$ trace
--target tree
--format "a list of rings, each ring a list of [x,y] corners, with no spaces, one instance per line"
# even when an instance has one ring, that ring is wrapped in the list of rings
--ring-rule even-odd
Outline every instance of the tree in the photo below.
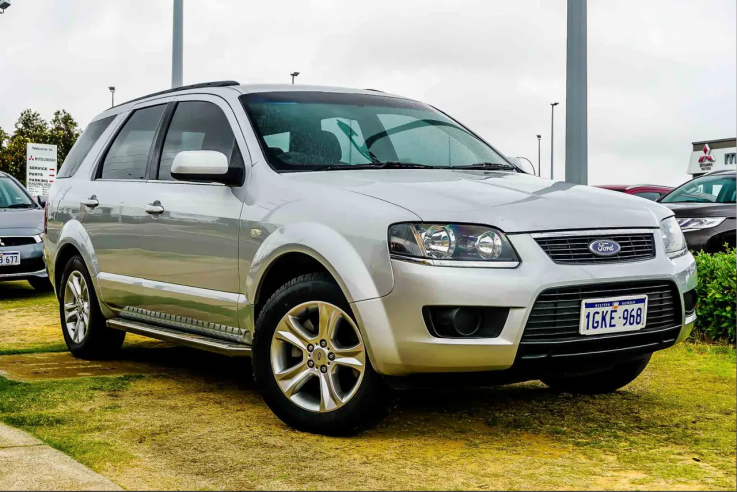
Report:
[[[28,143],[57,144],[57,155],[58,163],[61,164],[80,134],[79,126],[70,114],[64,110],[55,111],[51,124],[44,120],[38,112],[26,108],[20,115],[15,125],[15,132],[10,136],[0,128],[0,170],[9,173],[24,183],[26,178],[26,155]]]
[[[59,110],[54,113],[49,133],[49,143],[57,145],[58,163],[61,164],[79,136],[81,132],[77,123],[69,113],[64,110]]]

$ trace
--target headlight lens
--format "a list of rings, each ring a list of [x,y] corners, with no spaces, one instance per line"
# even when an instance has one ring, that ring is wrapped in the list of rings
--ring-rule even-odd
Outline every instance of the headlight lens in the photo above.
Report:
[[[687,251],[685,239],[680,227],[674,216],[661,221],[660,228],[661,234],[664,244],[666,253],[669,258],[673,258],[684,255]]]
[[[424,263],[443,266],[478,266],[514,268],[519,264],[519,260],[509,241],[501,231],[487,226],[458,224],[404,223],[392,225],[389,230],[389,248],[393,257],[401,259],[411,258],[428,260]]]
[[[677,221],[681,228],[684,232],[688,231],[706,229],[716,227],[727,219],[724,217],[706,217],[702,218],[678,218]]]

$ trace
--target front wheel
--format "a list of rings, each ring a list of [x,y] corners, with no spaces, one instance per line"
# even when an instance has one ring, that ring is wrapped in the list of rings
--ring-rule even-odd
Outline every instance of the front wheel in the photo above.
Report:
[[[647,354],[646,356],[633,360],[617,364],[610,369],[599,372],[577,376],[566,376],[545,378],[541,381],[555,390],[572,393],[595,394],[611,393],[627,385],[633,381],[642,373],[649,363],[652,354]]]
[[[394,398],[382,379],[374,370],[369,359],[362,335],[351,314],[351,310],[340,289],[329,275],[317,273],[300,276],[281,287],[265,304],[257,322],[254,340],[253,363],[254,376],[267,404],[276,415],[287,424],[299,430],[328,435],[349,435],[374,425],[393,408]]]
[[[106,326],[106,321],[100,309],[91,278],[83,261],[80,256],[74,256],[67,262],[60,282],[58,295],[60,310],[60,316],[63,334],[67,347],[74,356],[87,359],[103,359],[114,355],[121,347],[124,341],[126,333],[122,331],[111,329]]]

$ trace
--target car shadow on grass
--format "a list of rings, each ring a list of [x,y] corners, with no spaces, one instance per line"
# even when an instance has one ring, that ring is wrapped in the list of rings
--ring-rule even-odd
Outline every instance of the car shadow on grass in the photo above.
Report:
[[[390,434],[397,438],[405,438],[443,434],[454,437],[472,437],[480,432],[491,434],[528,433],[555,436],[567,435],[571,439],[583,442],[600,442],[600,438],[612,438],[620,429],[662,427],[659,412],[645,394],[624,389],[611,394],[590,396],[562,393],[547,387],[538,381],[486,388],[465,389],[409,390],[398,392],[399,406],[377,429],[368,431],[365,435]],[[231,358],[183,347],[167,346],[159,347],[133,345],[125,348],[117,359],[154,365],[162,375],[176,379],[194,380],[224,391],[241,391],[258,397],[258,390],[251,373],[250,358]]]
[[[26,281],[11,281],[13,282],[2,281],[0,284],[0,307],[15,307],[24,304],[32,303],[42,299],[47,299],[55,297],[53,291],[39,291],[35,289]]]

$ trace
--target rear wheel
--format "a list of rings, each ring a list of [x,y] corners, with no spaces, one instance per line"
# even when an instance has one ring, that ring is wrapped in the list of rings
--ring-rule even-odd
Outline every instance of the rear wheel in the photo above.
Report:
[[[107,358],[115,354],[121,347],[125,338],[125,332],[108,328],[104,317],[101,312],[90,276],[83,261],[80,256],[74,256],[68,261],[61,278],[58,295],[60,308],[60,316],[63,334],[67,347],[74,356],[82,358],[94,359]]]
[[[303,431],[331,435],[349,435],[376,424],[393,408],[395,399],[371,365],[362,336],[351,314],[351,310],[340,289],[329,275],[317,273],[300,276],[281,287],[265,304],[257,322],[254,343],[253,363],[254,375],[265,400],[274,413],[288,425]]]
[[[642,373],[649,363],[652,354],[647,354],[646,356],[618,364],[608,370],[579,376],[568,376],[549,378],[543,378],[542,382],[556,390],[572,393],[595,394],[600,394],[613,392],[627,385],[633,381]]]

